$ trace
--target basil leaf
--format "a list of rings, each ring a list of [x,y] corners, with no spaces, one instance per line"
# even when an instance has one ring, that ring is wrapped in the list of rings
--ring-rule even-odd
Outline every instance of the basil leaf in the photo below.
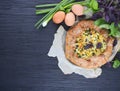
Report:
[[[88,5],[94,10],[98,10],[98,4],[97,0],[91,0],[90,4]]]
[[[114,36],[115,37],[120,37],[120,32],[117,26],[116,27],[114,23],[113,22],[110,26],[110,35]]]
[[[99,19],[94,22],[96,26],[99,26],[106,23],[107,22],[103,19],[101,18]]]
[[[115,68],[115,69],[119,67],[120,67],[120,61],[117,59],[113,61],[113,68]]]
[[[109,29],[110,29],[110,25],[108,24],[103,24],[99,26],[100,28]]]
[[[118,23],[118,27],[120,28],[120,23]]]
[[[94,10],[98,10],[98,2],[95,0],[94,0],[93,4],[93,8]]]

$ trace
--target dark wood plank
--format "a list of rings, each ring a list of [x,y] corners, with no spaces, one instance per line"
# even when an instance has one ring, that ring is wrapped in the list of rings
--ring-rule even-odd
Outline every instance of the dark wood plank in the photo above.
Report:
[[[1,1],[0,2],[0,91],[119,91],[120,89],[120,69],[114,69],[104,66],[102,75],[98,78],[94,79],[87,79],[81,76],[75,74],[69,75],[64,75],[60,70],[57,65],[57,59],[55,58],[50,58],[46,55],[52,43],[54,37],[54,33],[55,33],[58,27],[58,26],[52,23],[51,21],[47,27],[42,29],[42,31],[36,30],[34,27],[35,22],[40,18],[43,16],[36,16],[35,14],[35,10],[34,6],[37,4],[48,3],[53,3],[61,1],[59,0],[3,0]],[[116,56],[119,57],[119,54]]]

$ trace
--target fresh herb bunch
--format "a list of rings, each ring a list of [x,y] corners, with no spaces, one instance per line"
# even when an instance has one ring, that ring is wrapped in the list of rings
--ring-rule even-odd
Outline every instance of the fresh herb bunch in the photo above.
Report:
[[[98,0],[99,8],[99,12],[95,13],[93,16],[94,19],[103,18],[104,18],[107,23],[113,23],[114,22],[116,26],[119,22],[120,20],[120,0]]]
[[[99,8],[98,12],[94,13],[92,19],[96,20],[95,24],[101,28],[104,28],[110,30],[110,35],[116,37],[120,37],[120,0],[98,0]]]
[[[100,26],[98,27],[103,28],[109,30],[109,35],[115,37],[120,37],[120,24],[116,25],[115,24],[114,22],[110,23],[105,21],[106,20],[102,18],[98,18],[95,22],[95,25]]]

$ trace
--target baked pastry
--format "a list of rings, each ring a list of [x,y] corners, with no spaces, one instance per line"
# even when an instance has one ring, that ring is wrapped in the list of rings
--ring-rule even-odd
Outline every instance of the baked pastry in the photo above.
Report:
[[[103,29],[101,29],[95,25],[94,26],[94,21],[90,20],[83,20],[81,21],[67,31],[66,37],[65,52],[66,58],[71,62],[76,65],[81,67],[90,69],[95,68],[101,67],[103,65],[108,62],[109,59],[112,54],[114,38],[108,35],[108,34],[107,30]]]

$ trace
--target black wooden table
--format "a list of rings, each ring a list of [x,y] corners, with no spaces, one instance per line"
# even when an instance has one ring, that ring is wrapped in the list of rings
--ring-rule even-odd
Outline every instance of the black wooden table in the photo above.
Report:
[[[64,75],[58,67],[57,64],[57,59],[55,58],[48,58],[47,54],[52,43],[54,37],[54,33],[55,33],[58,27],[58,25],[53,24],[52,20],[45,29],[44,27],[41,31],[34,29],[34,25],[38,19],[42,17],[43,16],[37,16],[34,14],[35,10],[34,6],[37,4],[48,3],[53,3],[61,1],[59,0],[1,0],[0,3],[0,91],[120,91],[120,68],[118,69],[108,68],[107,66],[103,66],[103,72],[101,76],[95,79],[87,79],[81,76],[75,74],[69,75]],[[116,56],[119,57],[119,54]]]

